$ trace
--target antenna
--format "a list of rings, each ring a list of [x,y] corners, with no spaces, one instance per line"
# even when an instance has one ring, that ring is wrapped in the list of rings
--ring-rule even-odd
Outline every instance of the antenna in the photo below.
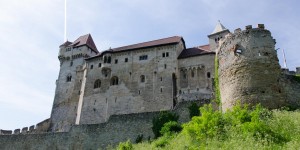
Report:
[[[284,61],[284,68],[287,68],[286,58],[284,49],[282,49]]]
[[[65,14],[64,18],[65,16],[64,21],[64,42],[68,41],[67,40],[67,0],[65,0],[65,12],[64,16]]]

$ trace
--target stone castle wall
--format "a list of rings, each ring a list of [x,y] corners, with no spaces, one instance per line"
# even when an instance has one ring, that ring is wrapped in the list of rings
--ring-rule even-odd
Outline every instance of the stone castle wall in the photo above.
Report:
[[[259,103],[263,106],[270,108],[278,108],[283,106],[285,102],[284,91],[279,84],[281,73],[280,66],[278,62],[277,53],[274,47],[275,41],[272,37],[270,31],[264,29],[263,25],[261,25],[253,30],[251,26],[247,26],[247,29],[243,31],[237,30],[232,34],[227,35],[224,40],[221,41],[217,54],[219,62],[219,83],[222,105],[223,110],[230,108],[239,100],[243,103],[247,103],[253,105]]]
[[[57,132],[53,133],[33,134],[5,135],[0,135],[0,149],[10,150],[19,149],[33,150],[36,149],[75,149],[93,149],[104,148],[110,145],[115,145],[120,142],[125,141],[129,139],[134,143],[137,137],[137,136],[142,134],[146,141],[150,136],[151,140],[154,136],[151,128],[152,126],[152,121],[153,117],[158,115],[160,112],[152,112],[150,113],[144,113],[121,115],[115,115],[111,116],[107,122],[99,124],[79,125],[72,126],[69,132]],[[174,112],[180,115],[179,122],[186,122],[190,120],[189,115],[188,106],[190,106],[192,102],[182,102],[184,103],[179,103],[173,111]],[[195,101],[198,105],[202,105],[210,101]]]

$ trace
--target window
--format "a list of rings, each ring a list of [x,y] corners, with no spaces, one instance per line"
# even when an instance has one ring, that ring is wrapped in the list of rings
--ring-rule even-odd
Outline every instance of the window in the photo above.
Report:
[[[140,82],[143,83],[145,82],[145,75],[141,75],[140,78]]]
[[[164,79],[161,77],[160,80],[161,81]]]
[[[162,53],[162,57],[165,57],[165,53]]]
[[[128,58],[125,58],[125,62],[128,62]]]
[[[115,59],[115,64],[119,63],[118,62],[118,59]]]
[[[141,55],[139,58],[139,60],[147,60],[148,56],[146,55]]]
[[[90,65],[90,69],[93,69],[93,65]]]
[[[165,63],[164,66],[165,70],[167,67],[167,65]]]
[[[191,77],[194,77],[194,71],[191,71]]]
[[[67,50],[65,51],[71,51],[71,48],[69,47],[65,49]]]
[[[207,72],[207,78],[210,78],[211,76],[210,72]]]
[[[104,63],[107,63],[107,58],[108,57],[104,56]]]
[[[187,77],[186,72],[183,72],[183,79],[186,79]]]
[[[111,85],[118,85],[118,77],[115,76],[111,78]]]
[[[67,82],[71,82],[72,76],[70,75],[68,75],[66,80]]]
[[[99,62],[98,67],[101,67],[103,65],[100,63]]]
[[[70,64],[71,67],[73,65],[73,61],[71,61]]]
[[[163,91],[163,89],[161,87],[160,90],[161,94]]]
[[[111,63],[111,56],[108,56],[107,63]]]
[[[98,79],[94,82],[94,89],[102,87],[101,86],[101,81],[102,80]]]
[[[166,57],[169,57],[169,52],[166,52]]]

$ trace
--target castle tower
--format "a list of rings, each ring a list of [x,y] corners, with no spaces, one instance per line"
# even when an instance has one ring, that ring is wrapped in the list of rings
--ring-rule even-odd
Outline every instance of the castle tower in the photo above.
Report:
[[[229,33],[231,32],[223,26],[220,21],[219,21],[216,26],[213,32],[209,35],[208,34],[210,49],[210,51],[214,51],[215,52],[219,45],[219,41],[225,38],[225,36]]]
[[[232,34],[227,35],[224,40],[220,44],[220,46],[217,51],[217,57],[219,61],[218,71],[219,75],[219,84],[222,106],[223,111],[229,108],[231,108],[239,99],[243,105],[245,103],[252,105],[259,103],[263,106],[269,108],[278,108],[284,105],[284,101],[283,91],[279,85],[281,72],[276,50],[274,49],[275,41],[272,37],[270,31],[264,29],[264,25],[259,23],[258,28],[252,29],[252,26],[247,26],[245,31],[238,29]]]
[[[57,132],[68,131],[70,127],[70,125],[75,124],[77,110],[79,98],[82,92],[80,91],[83,77],[83,73],[85,62],[85,58],[93,56],[99,53],[96,47],[90,34],[86,34],[88,35],[81,36],[76,40],[73,43],[68,41],[64,43],[60,46],[59,54],[58,58],[60,62],[60,69],[58,78],[56,82],[56,89],[50,121],[50,128],[49,130]]]

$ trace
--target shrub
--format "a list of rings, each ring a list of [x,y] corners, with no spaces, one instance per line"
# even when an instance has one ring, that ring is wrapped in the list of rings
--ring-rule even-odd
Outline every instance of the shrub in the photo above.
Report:
[[[162,135],[168,134],[169,135],[173,133],[176,133],[181,131],[182,129],[181,125],[177,122],[175,121],[171,121],[166,123],[165,123],[160,132]]]
[[[189,111],[190,118],[192,118],[194,116],[199,116],[200,114],[199,106],[194,102],[188,107]]]
[[[133,150],[133,146],[131,142],[130,141],[129,139],[128,141],[119,143],[118,148],[116,149],[121,150]]]
[[[153,118],[152,123],[153,124],[152,129],[156,139],[157,137],[161,136],[161,135],[160,131],[164,124],[170,121],[176,121],[177,123],[179,116],[177,114],[169,112],[163,111],[165,112],[160,112],[159,115]]]
[[[139,134],[136,139],[135,142],[135,143],[139,143],[143,141],[143,134]]]

